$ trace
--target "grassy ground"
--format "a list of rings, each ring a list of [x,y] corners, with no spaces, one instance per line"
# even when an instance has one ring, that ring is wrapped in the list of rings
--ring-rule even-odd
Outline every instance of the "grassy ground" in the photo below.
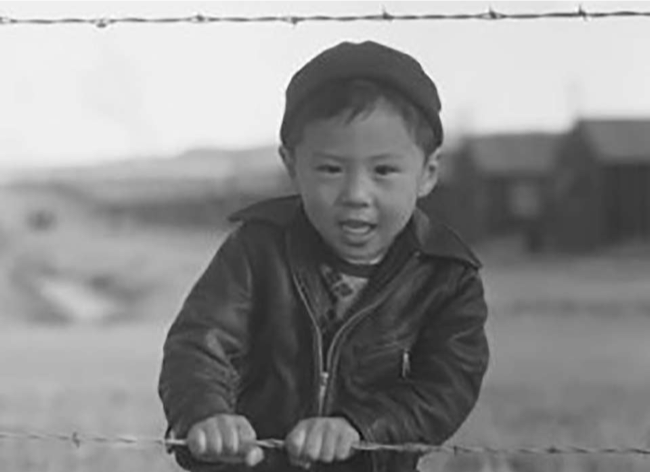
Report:
[[[162,231],[151,227],[111,226],[50,196],[45,201],[61,210],[57,226],[46,231],[34,231],[24,216],[44,201],[12,200],[11,211],[5,211],[8,195],[0,195],[4,207],[0,219],[0,320],[0,429],[161,436],[165,426],[155,390],[164,333],[188,287],[206,263],[221,237],[215,233]],[[582,445],[593,447],[608,445],[647,446],[650,440],[650,342],[650,256],[642,250],[587,258],[526,258],[492,248],[484,248],[486,290],[491,310],[488,332],[494,356],[479,404],[452,442],[503,447]],[[161,449],[110,448],[86,445],[79,448],[63,443],[20,442],[0,440],[0,471],[96,472],[173,471],[178,469]],[[650,459],[595,457],[427,457],[422,470],[567,471],[648,470]],[[38,300],[38,283],[28,282],[43,275],[71,279],[91,292],[114,297],[120,308],[99,324],[72,323],[45,299]]]

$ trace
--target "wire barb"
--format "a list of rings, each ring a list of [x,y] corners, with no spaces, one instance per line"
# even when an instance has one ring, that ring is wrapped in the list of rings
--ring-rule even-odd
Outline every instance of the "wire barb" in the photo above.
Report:
[[[209,22],[209,18],[201,13],[198,13],[191,17],[190,16],[190,21],[193,23],[203,24]]]
[[[381,19],[385,21],[387,21],[391,22],[394,20],[394,16],[388,12],[386,8],[384,7],[382,7]]]
[[[391,13],[384,7],[380,13],[374,14],[346,15],[309,15],[305,16],[293,15],[239,16],[212,16],[199,13],[189,17],[130,17],[96,18],[69,17],[65,18],[18,18],[0,15],[0,26],[15,25],[76,25],[85,24],[95,26],[101,29],[118,24],[177,24],[181,23],[194,24],[223,23],[283,23],[296,26],[300,23],[309,22],[330,22],[379,21],[389,22],[400,21],[423,21],[478,20],[494,21],[505,20],[579,19],[586,21],[593,19],[616,18],[650,18],[650,11],[634,10],[599,11],[590,12],[585,9],[583,5],[579,4],[576,10],[551,11],[540,13],[525,12],[515,13],[503,13],[490,6],[487,12],[473,13],[453,13],[395,14]]]
[[[589,20],[589,18],[590,14],[585,10],[582,4],[581,3],[578,7],[577,14],[585,21]]]
[[[290,24],[295,27],[296,26],[303,20],[299,17],[291,15],[287,15],[285,18],[285,22],[286,21]]]
[[[109,18],[97,18],[94,23],[96,27],[101,29],[109,26],[115,21]]]
[[[507,18],[507,16],[494,10],[492,6],[490,6],[487,13],[487,18],[491,20],[501,20]]]

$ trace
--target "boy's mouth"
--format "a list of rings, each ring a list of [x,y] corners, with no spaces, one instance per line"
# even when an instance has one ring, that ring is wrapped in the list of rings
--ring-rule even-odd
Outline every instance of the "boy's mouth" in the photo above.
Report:
[[[375,229],[376,225],[372,223],[360,220],[345,220],[340,222],[340,226],[345,236],[355,239],[360,238],[367,236]]]

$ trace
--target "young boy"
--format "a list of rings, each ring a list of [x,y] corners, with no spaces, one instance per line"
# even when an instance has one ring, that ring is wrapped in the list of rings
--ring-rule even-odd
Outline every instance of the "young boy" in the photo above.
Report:
[[[405,471],[415,469],[416,459],[412,455],[360,452],[353,447],[361,441],[396,444],[409,442],[442,443],[459,428],[475,404],[488,362],[488,348],[484,328],[487,312],[477,259],[451,230],[417,210],[415,202],[435,188],[437,173],[437,152],[443,137],[437,88],[413,57],[374,42],[342,43],[319,54],[294,75],[286,92],[286,106],[282,124],[280,154],[300,195],[262,202],[233,215],[242,224],[230,234],[190,293],[166,340],[159,390],[172,435],[187,439],[189,447],[176,449],[177,460],[187,470],[240,470],[289,471],[298,466],[340,471]],[[284,439],[284,450],[261,449],[255,439]]]

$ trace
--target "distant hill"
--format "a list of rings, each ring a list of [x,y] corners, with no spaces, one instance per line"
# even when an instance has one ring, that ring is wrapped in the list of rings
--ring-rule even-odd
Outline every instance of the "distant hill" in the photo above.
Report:
[[[48,188],[85,202],[98,212],[106,216],[175,224],[195,224],[225,222],[225,214],[247,203],[274,195],[290,193],[290,184],[275,147],[265,146],[251,149],[233,150],[206,147],[189,149],[174,157],[136,158],[86,167],[73,167],[35,171],[24,177],[18,184],[35,188]]]

